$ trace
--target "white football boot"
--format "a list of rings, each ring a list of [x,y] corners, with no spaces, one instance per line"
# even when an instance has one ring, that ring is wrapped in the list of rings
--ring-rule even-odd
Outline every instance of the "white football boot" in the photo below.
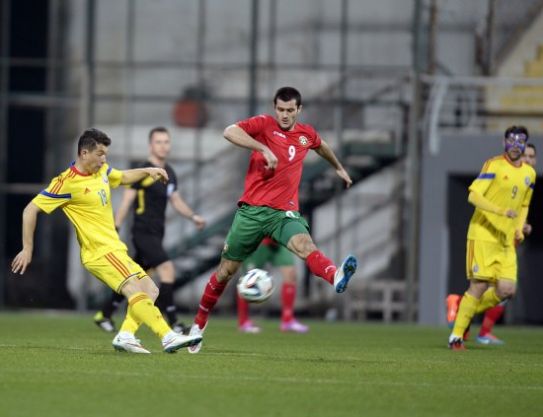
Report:
[[[356,258],[352,255],[348,255],[344,260],[341,265],[336,271],[334,278],[333,284],[335,289],[337,293],[343,293],[346,289],[349,281],[354,274],[357,268],[357,262]]]
[[[165,352],[169,353],[173,353],[180,349],[184,347],[190,347],[197,344],[201,345],[202,335],[185,335],[177,333],[172,330],[163,337],[162,341],[162,345]]]
[[[141,345],[140,340],[135,338],[134,334],[124,331],[120,331],[115,337],[112,342],[112,344],[115,350],[120,351],[133,353],[137,353],[150,354],[150,352]]]
[[[205,330],[207,326],[207,322],[203,329],[200,329],[200,328],[195,322],[191,327],[189,334],[191,336],[200,336],[200,341],[202,337]],[[192,354],[196,354],[197,353],[201,350],[202,346],[202,341],[198,343],[188,347],[188,352]]]

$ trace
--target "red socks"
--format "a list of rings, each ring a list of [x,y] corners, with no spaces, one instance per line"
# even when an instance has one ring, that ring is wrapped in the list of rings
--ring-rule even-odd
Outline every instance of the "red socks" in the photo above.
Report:
[[[282,316],[281,318],[282,322],[288,322],[294,319],[294,305],[296,294],[296,284],[289,282],[283,282],[281,290],[282,312]]]
[[[318,250],[314,250],[306,259],[306,264],[309,269],[313,274],[322,278],[329,282],[331,284],[333,284],[334,275],[337,269],[333,262],[328,258],[324,254]]]
[[[206,286],[200,302],[197,314],[195,320],[195,322],[202,330],[207,323],[209,314],[215,305],[222,294],[226,286],[227,281],[221,283],[217,281],[216,273],[213,273],[209,281]]]
[[[485,312],[485,314],[481,328],[478,336],[485,336],[492,332],[493,327],[498,320],[500,319],[503,314],[505,309],[505,305],[497,305],[491,308]]]
[[[245,299],[241,298],[237,292],[236,291],[237,301],[238,323],[240,327],[242,325],[249,319],[249,304]]]

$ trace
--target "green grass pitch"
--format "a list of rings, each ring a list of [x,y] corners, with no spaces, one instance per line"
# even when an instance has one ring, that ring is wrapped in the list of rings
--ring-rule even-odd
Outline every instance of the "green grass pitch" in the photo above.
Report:
[[[307,417],[374,416],[543,416],[543,328],[499,328],[498,332],[508,343],[503,347],[480,346],[470,342],[466,352],[453,352],[445,348],[448,329],[401,325],[309,322],[312,331],[305,335],[279,333],[277,321],[262,321],[264,332],[258,335],[239,334],[232,319],[213,318],[206,333],[204,347],[199,355],[189,355],[185,350],[173,355],[161,353],[159,341],[145,328],[140,335],[145,346],[153,351],[153,355],[133,355],[115,352],[110,345],[112,336],[102,332],[92,323],[91,315],[40,313],[0,313],[0,417],[173,416],[179,417],[264,416]]]

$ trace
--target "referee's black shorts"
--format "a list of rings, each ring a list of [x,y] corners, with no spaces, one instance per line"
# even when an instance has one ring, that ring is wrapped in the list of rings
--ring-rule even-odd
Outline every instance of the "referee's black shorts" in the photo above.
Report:
[[[158,236],[149,234],[145,234],[133,233],[133,243],[135,250],[134,260],[145,270],[154,268],[170,259],[165,250],[162,243],[162,236]]]

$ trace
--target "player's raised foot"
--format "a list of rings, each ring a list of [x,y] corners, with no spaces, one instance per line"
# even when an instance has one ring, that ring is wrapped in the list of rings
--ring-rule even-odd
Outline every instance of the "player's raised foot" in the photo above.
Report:
[[[341,265],[336,271],[334,278],[334,287],[337,293],[343,293],[346,289],[349,282],[356,270],[357,266],[357,259],[352,255],[348,255],[344,260]]]
[[[110,318],[104,317],[102,311],[98,311],[94,316],[93,319],[95,324],[101,329],[107,332],[115,332],[115,327],[114,323]]]
[[[449,349],[454,350],[465,350],[464,342],[462,338],[452,335],[449,338],[448,345]]]
[[[484,335],[478,335],[476,339],[477,343],[487,345],[503,345],[505,342],[494,335],[490,333],[488,333]]]
[[[150,354],[150,352],[141,345],[140,340],[135,338],[135,336],[131,333],[123,331],[120,331],[115,337],[112,342],[112,344],[115,350],[123,352],[135,353]]]
[[[207,326],[207,324],[202,328],[199,327],[198,324],[194,323],[191,327],[189,334],[189,336],[199,336],[201,340],[203,336],[203,334]],[[198,343],[188,347],[188,352],[192,354],[196,354],[197,353],[201,350],[202,346],[202,341]]]
[[[199,343],[201,343],[202,337],[201,335],[184,335],[177,333],[172,330],[168,333],[162,338],[162,342],[163,350],[167,353],[174,353],[180,349],[186,347],[190,347]]]
[[[255,325],[251,320],[248,320],[239,326],[239,331],[243,333],[256,334],[261,332],[261,328],[260,327]]]
[[[452,328],[456,319],[460,302],[462,297],[457,294],[449,294],[446,298],[446,304],[447,312],[446,316],[448,327]]]
[[[301,323],[295,319],[293,319],[289,321],[282,321],[280,326],[280,330],[283,332],[306,333],[310,330],[308,326]]]

